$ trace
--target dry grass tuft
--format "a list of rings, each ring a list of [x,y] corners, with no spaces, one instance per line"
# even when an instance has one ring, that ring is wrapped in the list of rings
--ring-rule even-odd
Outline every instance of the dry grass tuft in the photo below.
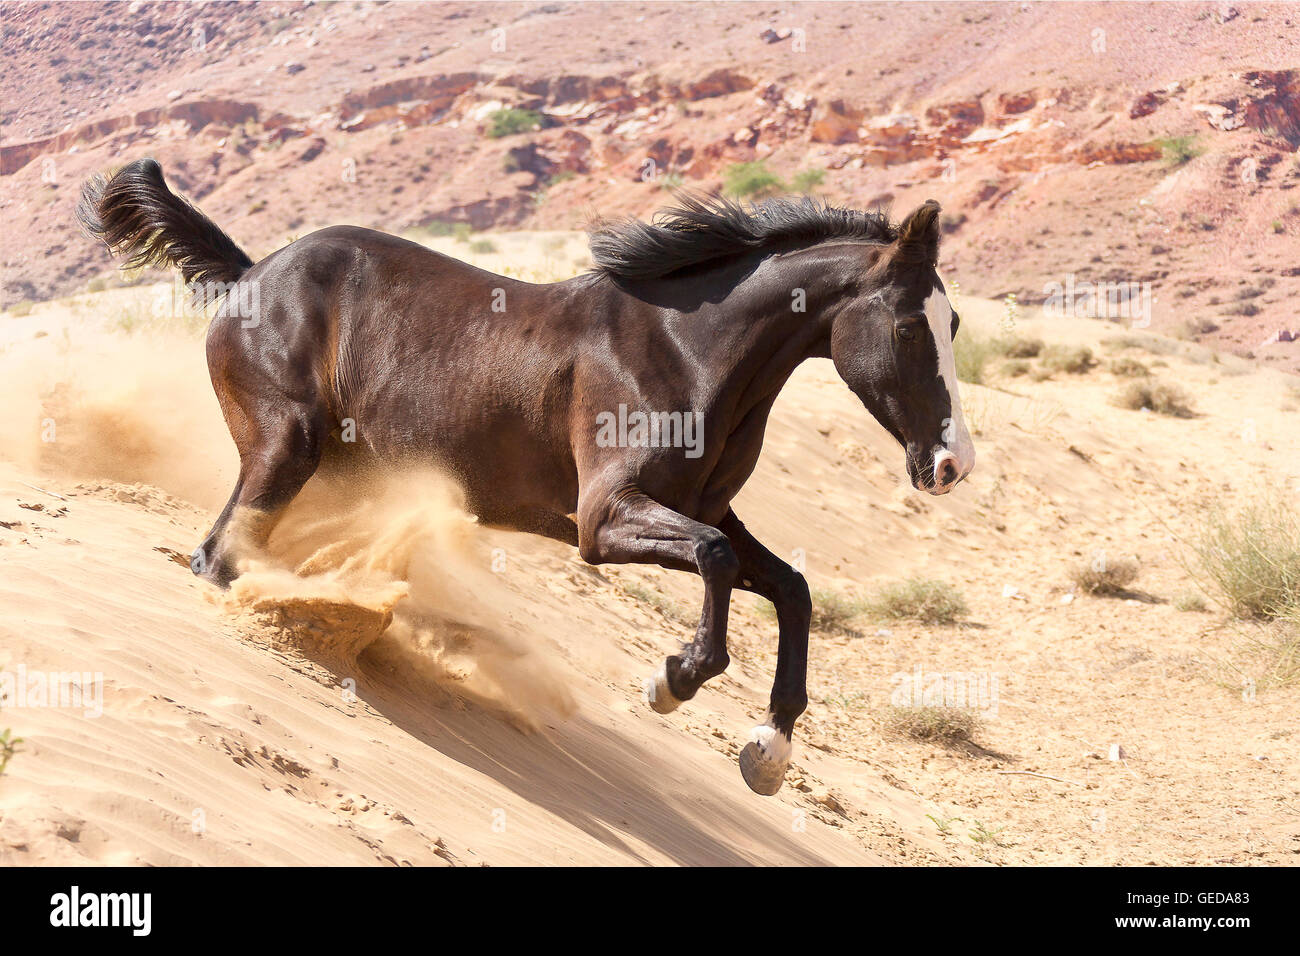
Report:
[[[909,619],[925,624],[953,624],[970,612],[963,595],[952,585],[942,581],[930,579],[914,578],[884,587],[876,597],[867,603],[866,610],[874,617],[888,619]]]
[[[884,720],[886,729],[893,733],[916,740],[950,744],[965,741],[971,741],[982,727],[978,714],[971,710],[951,707],[931,706],[904,706],[892,705]]]
[[[1075,570],[1072,581],[1082,592],[1096,596],[1119,596],[1127,593],[1129,586],[1138,578],[1138,568],[1135,562],[1125,559],[1110,561],[1104,560],[1092,561]]]
[[[1134,410],[1144,409],[1171,417],[1190,418],[1195,414],[1188,396],[1178,388],[1162,383],[1146,381],[1135,381],[1126,386],[1113,400],[1118,407]]]

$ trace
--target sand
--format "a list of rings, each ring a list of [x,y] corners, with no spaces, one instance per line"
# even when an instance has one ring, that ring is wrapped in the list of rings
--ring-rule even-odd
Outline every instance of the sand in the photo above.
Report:
[[[0,724],[24,739],[0,780],[0,864],[750,864],[1295,863],[1300,848],[1295,685],[1242,693],[1234,666],[1251,672],[1240,633],[1219,610],[1177,611],[1174,598],[1197,585],[1181,562],[1202,501],[1296,493],[1300,469],[1297,380],[1173,340],[1139,336],[1128,354],[1192,393],[1200,416],[1180,420],[1109,405],[1122,382],[1102,367],[1041,382],[997,376],[963,395],[979,456],[976,472],[951,496],[935,500],[903,487],[902,454],[822,361],[801,368],[776,406],[758,471],[735,505],[746,525],[777,552],[801,558],[813,588],[855,595],[915,572],[952,581],[972,606],[965,627],[855,621],[856,634],[813,634],[809,710],[796,732],[795,763],[779,796],[762,799],[744,787],[735,758],[764,709],[775,657],[775,626],[748,594],[733,600],[731,669],[671,716],[659,717],[641,702],[641,680],[692,631],[701,591],[697,578],[645,568],[591,568],[558,542],[481,528],[458,509],[456,490],[431,472],[394,475],[364,493],[314,483],[229,595],[194,578],[185,563],[233,484],[235,456],[207,382],[199,336],[139,319],[157,288],[136,287],[43,304],[0,328],[0,672],[84,675],[85,696],[62,706],[6,706]],[[945,746],[898,737],[887,728],[891,693],[916,670],[997,675],[996,713],[986,711],[973,745]],[[1100,553],[1137,559],[1141,572],[1127,600],[1071,594],[1071,571]],[[1113,324],[1024,316],[1015,332],[1093,347],[1127,332]],[[959,299],[964,330],[995,334],[1004,316],[1000,303]]]

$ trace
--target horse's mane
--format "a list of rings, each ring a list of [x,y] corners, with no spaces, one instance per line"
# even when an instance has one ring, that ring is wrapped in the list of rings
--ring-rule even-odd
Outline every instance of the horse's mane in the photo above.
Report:
[[[702,197],[679,192],[676,206],[659,212],[649,223],[634,219],[598,223],[590,232],[590,247],[596,272],[621,279],[655,279],[691,266],[729,258],[748,251],[785,245],[808,246],[831,239],[889,244],[898,237],[898,231],[881,211],[870,212],[834,207],[811,197],[770,199],[756,204],[742,204],[720,196]]]

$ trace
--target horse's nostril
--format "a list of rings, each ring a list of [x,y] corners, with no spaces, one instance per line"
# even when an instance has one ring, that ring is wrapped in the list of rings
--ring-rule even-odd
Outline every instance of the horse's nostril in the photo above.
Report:
[[[957,475],[957,468],[950,462],[945,462],[942,468],[940,480],[942,484],[946,485],[955,482]]]

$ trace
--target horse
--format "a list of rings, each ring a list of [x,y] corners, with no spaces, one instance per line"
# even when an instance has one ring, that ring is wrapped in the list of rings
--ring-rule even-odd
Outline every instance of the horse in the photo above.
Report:
[[[224,588],[237,576],[240,542],[256,548],[324,459],[356,453],[379,464],[418,459],[446,470],[464,490],[466,507],[484,524],[544,535],[574,546],[586,563],[650,563],[702,577],[704,601],[694,639],[666,659],[645,683],[644,699],[659,715],[672,712],[728,667],[727,628],[733,589],[759,594],[775,605],[779,644],[768,712],[739,755],[743,779],[758,794],[776,794],[790,763],[795,722],[807,707],[806,668],[812,602],[804,575],[755,540],[731,505],[757,464],[772,403],[795,368],[811,357],[827,358],[874,418],[901,444],[911,484],[935,496],[947,493],[973,470],[975,451],[962,417],[952,344],[960,323],[937,272],[940,204],[928,200],[896,224],[883,212],[837,208],[807,196],[749,203],[683,192],[652,220],[598,221],[589,236],[594,268],[566,281],[536,284],[501,277],[388,233],[335,225],[294,241],[255,263],[207,216],[168,188],[159,163],[146,158],[86,182],[77,213],[84,228],[132,267],[171,265],[192,285],[206,283],[224,293],[205,337],[210,378],[241,463],[233,493],[193,557],[194,572]]]

